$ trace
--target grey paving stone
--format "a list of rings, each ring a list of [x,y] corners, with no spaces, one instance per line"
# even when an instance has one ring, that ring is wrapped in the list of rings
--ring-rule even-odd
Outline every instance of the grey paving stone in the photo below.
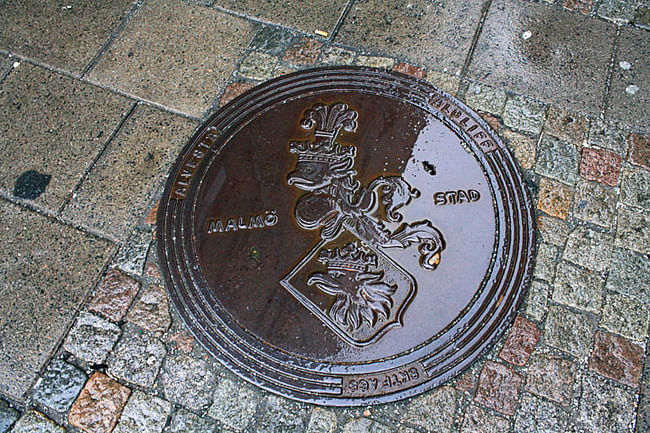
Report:
[[[20,416],[20,413],[16,410],[10,407],[4,400],[0,399],[0,433],[4,433],[8,432],[11,427]]]
[[[511,128],[535,134],[540,133],[544,122],[546,108],[542,105],[522,96],[515,96],[507,99],[503,114],[503,120],[505,125]]]
[[[536,280],[531,282],[530,286],[526,295],[525,312],[531,319],[538,321],[542,319],[546,311],[549,290],[548,285],[546,282]]]
[[[650,7],[644,6],[640,6],[637,10],[636,17],[634,21],[634,25],[646,29],[650,29]]]
[[[144,217],[156,188],[164,177],[177,153],[196,125],[180,116],[173,115],[140,105],[118,133],[92,169],[75,196],[64,210],[64,215],[77,223],[91,227],[123,241],[129,236],[131,228]]]
[[[572,362],[557,356],[548,355],[543,353],[538,353],[532,358],[526,379],[525,389],[530,392],[547,399],[565,406],[569,406],[571,402],[572,394],[576,372],[576,365]]]
[[[215,384],[215,374],[211,366],[206,361],[194,359],[184,355],[171,355],[166,358],[163,369],[161,382],[165,398],[173,402],[192,410],[200,411],[209,405],[212,400],[212,394]]]
[[[505,431],[508,431],[510,423],[507,419],[500,416],[490,414],[477,406],[471,405],[466,411],[461,430],[461,433],[501,433]]]
[[[214,102],[240,57],[254,36],[254,27],[250,22],[216,11],[171,0],[153,1],[143,5],[133,19],[110,46],[90,73],[90,78],[123,91],[195,116],[200,117]]]
[[[61,360],[54,360],[50,364],[42,378],[37,381],[32,393],[34,401],[48,408],[57,412],[65,412],[69,409],[84,385],[87,379],[87,377],[83,371],[72,365]]]
[[[527,433],[531,432],[540,433],[554,433],[564,431],[568,421],[569,415],[559,407],[536,397],[529,395],[524,395],[517,413],[515,417],[514,430],[515,433]]]
[[[23,62],[5,81],[0,92],[0,148],[0,189],[8,194],[16,194],[16,183],[20,175],[30,171],[38,172],[42,180],[41,185],[33,191],[28,189],[16,195],[30,199],[36,204],[56,212],[81,179],[84,172],[96,157],[131,104],[127,99],[114,94]]]
[[[584,270],[566,262],[561,262],[557,270],[552,299],[557,302],[578,309],[590,312],[597,313],[600,311],[602,298],[602,290],[603,280],[596,274]]]
[[[621,188],[621,201],[627,204],[650,210],[650,172],[641,168],[625,168],[622,173]]]
[[[632,208],[622,206],[619,209],[615,243],[616,247],[624,247],[643,254],[650,253],[650,214],[646,211],[639,212]]]
[[[474,109],[479,110],[496,115],[500,115],[503,111],[507,98],[506,94],[503,90],[494,88],[490,86],[477,83],[471,83],[465,94],[465,103]]]
[[[598,114],[601,108],[616,31],[614,25],[589,17],[563,10],[519,0],[497,0],[492,3],[468,71],[469,76],[501,88],[507,88],[528,96],[581,112]]]
[[[342,433],[391,433],[392,429],[388,426],[384,424],[365,418],[356,418],[348,421],[344,424],[342,429]]]
[[[591,120],[588,138],[588,142],[590,146],[604,148],[612,151],[620,155],[625,155],[628,146],[627,133],[623,125],[613,121],[603,121],[599,119]]]
[[[132,325],[126,328],[122,337],[114,350],[114,354],[109,361],[109,374],[130,383],[138,385],[144,388],[148,388],[152,387],[158,375],[159,370],[163,360],[167,353],[165,346],[161,341],[137,328]]]
[[[386,2],[379,0],[355,1],[345,20],[335,40],[346,45],[359,46],[373,53],[383,53],[403,58],[413,63],[455,74],[461,70],[470,47],[472,39],[479,21],[483,2],[464,0],[444,0],[433,2],[422,0],[401,0]]]
[[[142,393],[141,391],[135,391],[130,397],[126,404],[113,433],[161,433],[166,424],[171,411],[171,404],[163,399]]]
[[[582,145],[587,133],[589,125],[589,121],[586,117],[574,112],[567,111],[562,109],[551,106],[548,110],[544,127],[545,132],[550,134],[562,140],[578,146]]]
[[[637,5],[635,1],[623,0],[603,0],[596,11],[598,16],[617,24],[623,24],[628,23],[634,19],[636,9]]]
[[[650,112],[647,108],[650,103],[650,61],[647,54],[650,50],[650,37],[648,37],[647,30],[623,27],[619,39],[616,59],[614,65],[610,88],[608,94],[606,118],[618,119],[642,129],[650,132]],[[622,61],[624,66],[631,65],[625,68],[621,67]]]
[[[337,427],[337,417],[335,412],[326,408],[314,407],[311,414],[307,428],[305,433],[334,433]]]
[[[208,416],[212,417],[228,428],[238,432],[244,431],[251,422],[255,413],[257,405],[260,400],[260,392],[244,383],[239,380],[229,375],[218,379],[214,394],[213,402],[208,412]]]
[[[184,409],[179,409],[174,415],[171,421],[165,429],[163,433],[208,433],[213,432],[215,433],[220,432],[216,424],[207,418],[202,418]]]
[[[141,276],[144,270],[146,260],[152,241],[152,232],[149,230],[136,228],[131,234],[125,244],[118,251],[114,260],[117,267],[125,272]]]
[[[132,0],[113,0],[105,1],[100,4],[81,2],[68,3],[44,2],[37,0],[7,0],[0,3],[0,48],[8,50],[79,74],[86,68],[130,9]]]
[[[509,148],[513,151],[516,158],[522,168],[527,169],[532,168],[535,162],[536,148],[536,141],[531,138],[516,132],[512,131],[509,129],[505,129],[500,132],[500,135],[504,138]]]
[[[254,80],[266,80],[272,77],[276,67],[279,62],[278,58],[269,54],[253,51],[246,56],[240,64],[239,73],[240,74],[245,77]]]
[[[64,344],[64,349],[71,353],[80,359],[93,364],[103,364],[109,353],[119,338],[121,332],[120,328],[116,325],[91,313],[82,313],[71,330]]]
[[[587,227],[578,227],[569,234],[563,255],[563,259],[584,267],[598,272],[602,272],[608,269],[612,246],[612,235],[600,232]]]
[[[579,180],[575,189],[575,195],[572,214],[577,218],[603,227],[612,228],[615,222],[616,211],[617,193],[616,189],[608,187],[601,183],[597,182],[591,182],[583,180]]]
[[[10,433],[65,433],[66,429],[58,425],[48,418],[39,412],[34,410],[26,411],[13,427]]]
[[[612,253],[610,270],[605,287],[606,289],[629,295],[634,298],[643,303],[650,303],[650,258],[637,254],[625,249],[619,248],[615,248]]]
[[[540,174],[560,181],[572,185],[578,180],[578,168],[580,157],[578,150],[574,145],[554,138],[546,134],[538,145],[535,166],[535,171]]]
[[[260,404],[260,415],[255,426],[254,431],[261,433],[300,433],[304,432],[307,426],[308,414],[308,407],[304,404],[273,395],[267,395]]]
[[[554,279],[556,271],[556,265],[558,257],[559,248],[553,245],[544,243],[540,243],[537,248],[537,252],[533,272],[533,278],[544,280],[550,282]]]
[[[356,60],[355,64],[362,66],[368,66],[377,68],[382,69],[392,69],[393,65],[395,64],[395,60],[389,57],[377,56],[369,56],[359,55]]]
[[[2,247],[0,254],[0,334],[2,345],[0,352],[0,393],[22,402],[23,395],[30,387],[73,321],[77,310],[84,301],[115,249],[107,242],[84,234],[70,227],[0,200],[0,243]]]
[[[606,329],[635,341],[639,342],[643,342],[647,335],[649,316],[650,313],[646,304],[638,302],[624,295],[615,293],[609,294],[605,297],[600,325]]]
[[[567,224],[565,220],[544,215],[538,215],[537,224],[538,233],[543,241],[558,246],[563,246],[570,231],[569,225]]]
[[[127,321],[136,324],[141,328],[151,332],[160,337],[170,326],[172,321],[169,310],[169,301],[166,293],[163,287],[158,285],[149,285],[143,292],[138,300],[131,308],[127,316]]]
[[[544,332],[544,342],[548,345],[578,357],[583,357],[587,356],[591,348],[594,332],[594,326],[590,319],[586,314],[576,313],[564,308],[552,305],[549,309]]]
[[[456,95],[458,91],[460,83],[460,78],[459,76],[433,70],[427,70],[426,82],[427,81],[431,83],[438,88],[451,94],[452,95]]]
[[[457,404],[457,398],[455,390],[452,387],[444,386],[422,395],[409,399],[404,408],[400,416],[400,420],[428,431],[435,431],[441,433],[448,433],[452,431],[453,419]]]
[[[251,43],[251,47],[253,50],[266,52],[266,53],[277,56],[284,52],[291,45],[295,38],[295,34],[287,30],[271,26],[267,26],[262,28],[255,36]]]
[[[356,54],[355,52],[339,47],[334,46],[330,46],[322,49],[320,63],[324,64],[335,65],[350,65],[354,62]]]
[[[216,0],[215,5],[223,8],[255,17],[270,22],[298,29],[307,33],[313,33],[317,30],[331,32],[334,28],[346,5],[346,0],[325,0],[314,3],[306,4],[299,2],[269,1],[261,2],[254,0]]]
[[[594,432],[621,432],[628,431],[634,418],[635,397],[627,391],[612,385],[605,381],[585,374],[582,384],[582,393],[577,415],[577,421],[586,427],[587,431]]]

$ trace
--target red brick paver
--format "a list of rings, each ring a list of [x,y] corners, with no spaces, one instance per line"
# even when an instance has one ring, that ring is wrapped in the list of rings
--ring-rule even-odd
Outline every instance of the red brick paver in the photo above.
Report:
[[[588,15],[590,12],[593,4],[593,0],[563,0],[562,5],[567,9],[583,13],[583,14]]]
[[[580,164],[580,175],[585,179],[600,182],[612,186],[616,186],[617,184],[621,169],[621,157],[615,153],[605,150],[598,149],[584,148],[582,152],[582,158]]]
[[[522,316],[518,316],[499,355],[503,359],[508,362],[515,365],[521,366],[525,365],[534,349],[540,337],[541,332],[535,324]]]
[[[224,91],[224,93],[221,98],[220,102],[220,106],[223,106],[238,96],[242,94],[248,90],[254,87],[254,84],[242,82],[232,83],[228,85]]]
[[[603,331],[596,332],[594,348],[589,363],[589,369],[606,377],[613,379],[631,387],[638,386],[642,368],[643,349],[639,346],[622,337]]]
[[[522,382],[522,377],[511,369],[505,366],[491,361],[487,361],[480,375],[475,400],[491,408],[508,415],[513,415],[516,409],[519,389]]]
[[[109,378],[108,376],[99,372],[95,372],[91,377],[86,384],[71,409],[69,415],[69,423],[89,433],[110,433],[113,429],[122,411],[131,392],[130,389]]]
[[[315,64],[323,44],[314,39],[304,37],[285,52],[283,59],[285,61],[296,64],[306,64],[311,65]]]
[[[408,75],[412,76],[416,78],[423,79],[425,78],[427,74],[426,70],[419,68],[404,62],[399,62],[393,66],[393,70]]]
[[[96,293],[89,306],[90,311],[97,312],[116,322],[121,321],[138,292],[140,285],[137,281],[129,277],[114,269],[110,269],[100,282]]]
[[[631,163],[642,167],[650,171],[650,136],[645,136],[637,134],[631,134],[628,138],[629,148],[628,155],[628,159]]]

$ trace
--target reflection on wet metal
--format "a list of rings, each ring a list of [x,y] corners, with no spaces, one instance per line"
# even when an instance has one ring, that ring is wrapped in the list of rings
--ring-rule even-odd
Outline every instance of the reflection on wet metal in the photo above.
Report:
[[[170,297],[189,328],[210,352],[241,377],[261,387],[294,399],[320,404],[347,406],[393,401],[423,392],[458,374],[489,348],[512,320],[528,283],[534,252],[533,207],[513,157],[496,134],[479,116],[450,96],[430,85],[400,74],[366,68],[317,68],[284,76],[258,86],[226,105],[200,128],[180,155],[169,179],[158,213],[159,251]]]

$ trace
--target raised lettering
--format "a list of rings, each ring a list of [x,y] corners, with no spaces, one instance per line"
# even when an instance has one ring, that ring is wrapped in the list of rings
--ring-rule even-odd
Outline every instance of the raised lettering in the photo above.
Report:
[[[436,205],[443,205],[447,204],[447,201],[445,197],[445,193],[443,192],[437,192],[433,194],[435,206]]]

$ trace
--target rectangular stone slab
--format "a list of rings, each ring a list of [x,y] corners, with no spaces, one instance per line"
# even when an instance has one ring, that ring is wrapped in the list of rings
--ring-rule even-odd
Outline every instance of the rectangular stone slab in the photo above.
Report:
[[[21,401],[42,368],[74,319],[77,310],[96,281],[105,265],[114,252],[115,247],[108,242],[85,234],[55,221],[5,202],[0,202],[0,243],[3,247],[0,251],[0,342],[0,393],[12,399]]]

